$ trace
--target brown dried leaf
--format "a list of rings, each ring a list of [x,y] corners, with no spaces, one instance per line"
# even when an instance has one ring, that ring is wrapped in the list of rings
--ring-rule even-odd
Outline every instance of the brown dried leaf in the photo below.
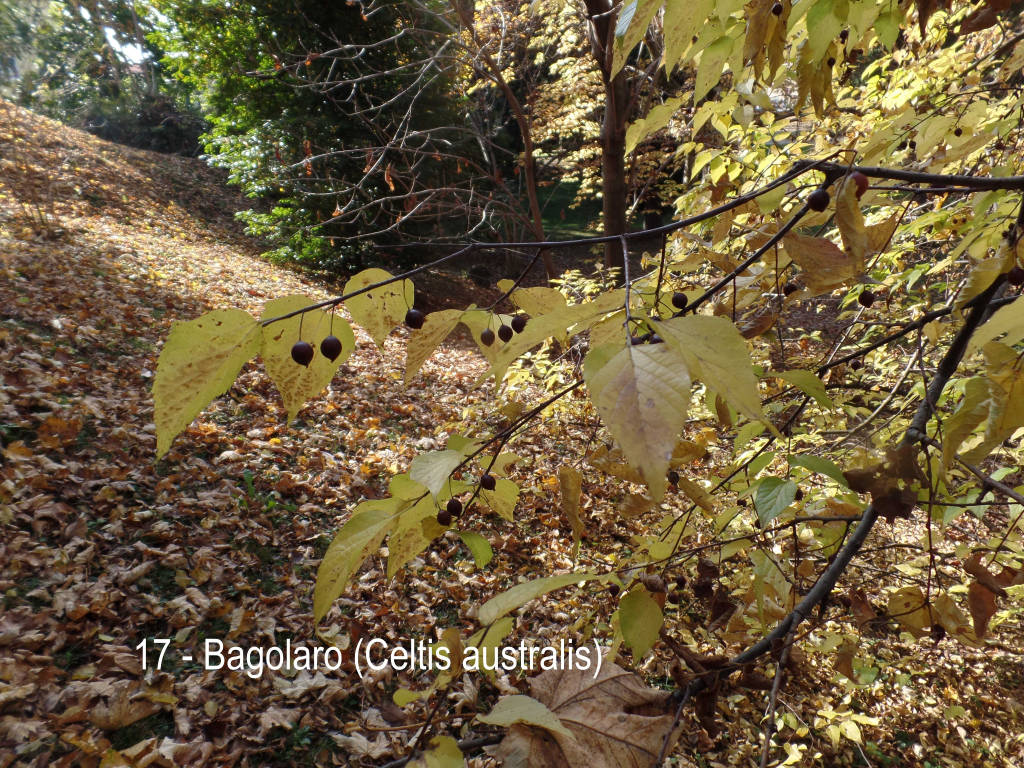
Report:
[[[969,574],[975,577],[978,582],[986,587],[996,595],[1003,597],[1008,596],[1000,581],[981,564],[982,552],[977,552],[968,560],[964,564],[964,570]]]
[[[555,713],[575,739],[525,725],[513,726],[506,737],[493,752],[507,766],[528,766],[532,768],[618,768],[622,766],[653,766],[674,721],[674,707],[668,693],[645,686],[639,677],[605,660],[596,681],[591,670],[551,670],[530,679],[531,695]]]
[[[980,640],[985,636],[989,620],[996,613],[995,593],[987,587],[978,581],[973,581],[969,587],[968,594],[968,607],[973,620],[976,637]]]

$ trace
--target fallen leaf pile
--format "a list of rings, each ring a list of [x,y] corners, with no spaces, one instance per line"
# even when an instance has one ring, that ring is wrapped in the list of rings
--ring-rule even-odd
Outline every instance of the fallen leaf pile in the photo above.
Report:
[[[406,389],[402,383],[406,330],[391,333],[382,355],[363,331],[357,331],[357,349],[325,392],[288,425],[280,398],[259,365],[249,365],[229,392],[198,418],[157,463],[150,391],[157,355],[173,320],[194,318],[209,309],[237,307],[258,315],[265,302],[290,293],[327,298],[328,288],[261,260],[231,215],[243,203],[201,162],[118,147],[0,101],[0,695],[0,766],[371,765],[406,755],[428,708],[393,704],[395,689],[424,690],[432,678],[386,671],[358,679],[351,650],[363,639],[434,641],[444,627],[474,632],[476,607],[517,581],[573,568],[573,530],[609,565],[647,518],[621,520],[614,511],[623,499],[584,480],[579,518],[567,522],[558,504],[560,484],[577,485],[562,469],[562,457],[593,449],[593,422],[574,427],[546,421],[511,446],[525,459],[515,479],[524,489],[515,525],[475,510],[459,523],[488,537],[495,559],[481,570],[455,533],[445,534],[395,578],[387,581],[383,556],[371,558],[318,630],[312,624],[312,590],[319,557],[356,502],[385,495],[387,480],[421,451],[437,449],[470,421],[497,430],[507,419],[489,400],[491,387],[473,388],[486,364],[457,339],[443,346]],[[857,669],[866,647],[844,649],[835,671],[817,655],[784,689],[780,711],[794,717],[781,739],[806,745],[806,763],[851,764],[865,755],[875,765],[1010,765],[1024,757],[1021,657],[946,643],[939,647],[887,645],[875,662],[897,664],[902,677],[856,687],[838,672]],[[605,760],[650,760],[674,713],[661,696],[609,664],[602,680],[463,676],[449,688],[441,710],[441,733],[457,738],[500,732],[473,719],[501,697],[533,692],[576,738],[515,725],[498,751],[525,764],[580,765],[608,741],[588,742],[587,730],[596,723],[621,743]],[[691,709],[684,712],[678,755],[703,765],[757,764],[764,691],[728,685],[717,694],[717,739],[707,736]],[[200,663],[207,639],[250,648],[300,644],[342,648],[338,672],[209,670]],[[609,594],[600,583],[577,595],[554,594],[530,605],[508,640],[558,641],[581,616],[609,619]],[[642,669],[651,681],[670,681],[675,658],[661,645]],[[863,720],[842,719],[843,742],[831,743],[827,724],[846,711]],[[682,606],[666,612],[681,628],[693,624]],[[452,297],[426,296],[426,306],[441,306]],[[547,762],[521,761],[537,749]],[[1003,624],[988,631],[1006,642]],[[495,764],[478,753],[472,765]]]

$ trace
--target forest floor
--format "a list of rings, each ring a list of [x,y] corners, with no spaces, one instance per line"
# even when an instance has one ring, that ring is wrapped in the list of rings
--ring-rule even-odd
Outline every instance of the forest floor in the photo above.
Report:
[[[389,475],[460,428],[469,413],[499,427],[502,414],[488,414],[490,387],[473,387],[484,363],[458,338],[442,347],[408,389],[401,386],[406,330],[396,331],[380,352],[365,333],[327,392],[288,425],[278,395],[258,364],[249,364],[233,388],[195,421],[161,461],[156,461],[151,388],[159,348],[174,319],[191,319],[211,308],[239,307],[258,315],[265,300],[297,292],[317,301],[330,295],[325,286],[258,258],[259,247],[242,234],[231,213],[245,204],[202,162],[118,147],[0,102],[0,588],[0,766],[376,765],[406,754],[424,712],[395,706],[390,697],[398,686],[424,688],[424,681],[390,673],[359,680],[349,654],[337,674],[207,670],[198,661],[203,640],[216,637],[246,646],[322,641],[349,647],[360,637],[433,637],[441,627],[476,628],[466,609],[494,595],[513,574],[543,575],[572,567],[572,543],[557,507],[557,452],[585,451],[587,435],[544,424],[514,445],[526,461],[517,479],[524,489],[516,525],[480,516],[468,522],[488,536],[496,554],[489,568],[478,569],[453,532],[390,582],[375,557],[318,631],[312,624],[311,597],[318,560],[355,501],[382,496]],[[988,647],[966,648],[951,640],[910,642],[889,627],[864,636],[862,654],[874,654],[876,678],[858,686],[836,671],[828,653],[812,656],[787,684],[781,699],[795,726],[778,739],[804,751],[775,750],[776,760],[809,765],[936,766],[1024,766],[1024,675],[1019,621],[995,625]],[[735,688],[718,698],[719,732],[708,734],[688,711],[676,765],[758,765],[765,692]],[[501,694],[516,691],[516,678],[472,679],[467,675],[450,693],[444,730],[456,736],[494,732],[470,720]],[[514,637],[558,637],[580,614],[607,611],[607,597],[595,591],[586,605],[548,597],[520,616]],[[587,487],[588,536],[607,554],[643,525],[643,518],[616,523],[613,498]],[[470,281],[450,276],[419,284],[430,307],[484,300]],[[660,647],[642,669],[649,681],[670,687],[671,654]],[[160,671],[154,670],[154,637],[172,640]],[[832,721],[854,723],[835,744],[823,732]],[[841,605],[832,611],[836,624],[855,623]],[[470,765],[493,764],[478,754]]]

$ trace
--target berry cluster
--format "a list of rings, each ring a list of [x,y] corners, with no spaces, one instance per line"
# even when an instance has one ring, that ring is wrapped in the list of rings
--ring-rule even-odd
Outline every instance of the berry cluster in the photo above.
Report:
[[[308,367],[316,354],[313,345],[308,342],[300,340],[291,347],[291,357],[298,364]],[[342,342],[335,335],[329,335],[320,343],[320,352],[332,362],[338,358],[342,351]]]
[[[514,334],[522,333],[526,326],[527,322],[527,316],[520,314],[515,316],[511,319],[510,324],[503,324],[498,327],[497,334],[489,328],[484,329],[481,333],[480,338],[481,343],[486,346],[492,346],[497,336],[502,342],[506,343],[511,340]]]

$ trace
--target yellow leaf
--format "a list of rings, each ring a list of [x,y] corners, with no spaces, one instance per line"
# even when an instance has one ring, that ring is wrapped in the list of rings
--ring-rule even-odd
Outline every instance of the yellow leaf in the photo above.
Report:
[[[642,473],[654,500],[659,502],[664,494],[668,467],[677,438],[686,419],[690,390],[690,378],[685,361],[667,344],[617,347],[610,345],[590,350],[584,362],[584,373],[591,399],[609,430],[618,442],[627,460]]]
[[[831,241],[826,238],[802,236],[791,232],[783,240],[783,246],[788,257],[801,268],[800,278],[807,287],[807,295],[812,296],[830,292],[852,281],[859,273],[856,262]]]
[[[434,351],[454,329],[462,316],[461,310],[449,309],[430,313],[425,318],[423,327],[410,335],[406,353],[405,383],[407,385]]]
[[[165,454],[174,438],[215,398],[230,388],[242,366],[258,353],[261,339],[259,323],[242,309],[213,310],[190,322],[175,322],[159,357],[153,389],[158,458]]]
[[[751,419],[762,420],[762,413],[757,380],[754,375],[747,345],[734,325],[726,318],[701,315],[688,315],[658,323],[657,331],[665,341],[665,346],[672,348],[682,357],[691,378],[701,380],[721,394],[731,406]]]
[[[412,282],[406,278],[371,290],[346,300],[345,305],[355,322],[366,330],[378,346],[382,348],[385,339],[392,330],[403,321],[408,310],[413,306],[414,290]],[[390,273],[382,269],[372,268],[361,271],[347,281],[343,292],[347,294],[393,277]]]
[[[319,395],[331,381],[338,368],[355,348],[354,334],[346,320],[322,310],[318,309],[264,327],[260,352],[268,374],[279,390],[290,421],[294,418],[306,401]],[[317,347],[320,341],[332,333],[342,342],[342,352],[333,362],[317,351],[308,367],[298,364],[291,358],[291,346],[301,338]],[[291,295],[268,302],[264,307],[263,318],[280,316],[313,304],[313,300],[301,295]]]
[[[840,183],[836,196],[836,221],[846,252],[852,258],[854,274],[861,274],[865,269],[865,261],[869,245],[869,238],[865,226],[864,219],[857,193],[857,184],[850,175],[844,178]]]

